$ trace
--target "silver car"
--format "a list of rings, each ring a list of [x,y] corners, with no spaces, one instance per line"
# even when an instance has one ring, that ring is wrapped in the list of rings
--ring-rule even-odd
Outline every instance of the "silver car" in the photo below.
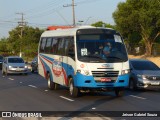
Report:
[[[24,61],[21,57],[15,56],[8,56],[10,57],[5,57],[2,65],[2,72],[3,76],[5,73],[5,75],[12,74],[18,74],[16,73],[20,74],[22,73],[23,74],[27,74],[28,72],[28,68]]]
[[[129,88],[133,90],[138,88],[149,89],[160,89],[160,69],[157,65],[152,62],[148,60],[138,59],[132,59],[129,61],[130,63],[131,72],[130,75]]]

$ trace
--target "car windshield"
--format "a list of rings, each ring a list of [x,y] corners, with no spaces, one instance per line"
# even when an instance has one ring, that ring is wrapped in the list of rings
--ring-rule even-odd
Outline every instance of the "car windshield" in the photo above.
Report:
[[[137,70],[160,70],[160,69],[157,65],[152,62],[148,61],[131,61],[131,63],[134,69]]]
[[[8,58],[8,63],[24,63],[23,59],[21,58]]]
[[[95,62],[99,63],[104,62],[112,63],[123,62],[127,61],[128,59],[124,44],[122,38],[121,40],[121,36],[119,34],[111,32],[107,33],[100,33],[96,34],[92,33],[84,34],[78,34],[77,37],[77,54],[78,60],[85,62]]]

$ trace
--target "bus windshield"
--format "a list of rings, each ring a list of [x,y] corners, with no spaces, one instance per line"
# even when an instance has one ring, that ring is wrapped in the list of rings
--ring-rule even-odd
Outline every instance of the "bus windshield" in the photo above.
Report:
[[[112,30],[111,32],[101,31],[96,33],[96,30],[94,30],[94,33],[90,32],[84,34],[84,32],[78,31],[77,36],[77,56],[78,60],[83,62],[87,62],[96,63],[94,62],[100,63],[105,62],[109,63],[126,62],[128,59],[125,47],[122,39],[120,35]]]

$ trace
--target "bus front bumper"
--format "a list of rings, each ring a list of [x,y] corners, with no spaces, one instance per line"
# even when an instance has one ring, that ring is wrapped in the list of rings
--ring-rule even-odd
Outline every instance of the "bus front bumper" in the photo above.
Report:
[[[127,74],[123,75],[119,75],[116,80],[112,81],[114,80],[108,81],[99,81],[95,80],[93,76],[86,76],[79,73],[74,77],[74,86],[76,87],[80,87],[84,88],[82,87],[91,88],[107,88],[122,87],[127,87],[129,82],[129,75]]]

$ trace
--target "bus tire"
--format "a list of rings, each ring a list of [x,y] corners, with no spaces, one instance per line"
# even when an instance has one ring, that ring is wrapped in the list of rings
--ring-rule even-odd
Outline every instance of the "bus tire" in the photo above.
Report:
[[[58,84],[57,84],[52,81],[51,82],[50,73],[47,74],[48,87],[50,90],[57,90],[58,88]]]
[[[59,88],[59,84],[55,83],[54,84],[54,90],[58,90]]]
[[[124,88],[116,88],[115,91],[116,97],[122,97],[124,94]]]
[[[78,97],[79,95],[79,89],[76,87],[74,85],[73,79],[71,79],[69,85],[69,92],[71,97]]]

